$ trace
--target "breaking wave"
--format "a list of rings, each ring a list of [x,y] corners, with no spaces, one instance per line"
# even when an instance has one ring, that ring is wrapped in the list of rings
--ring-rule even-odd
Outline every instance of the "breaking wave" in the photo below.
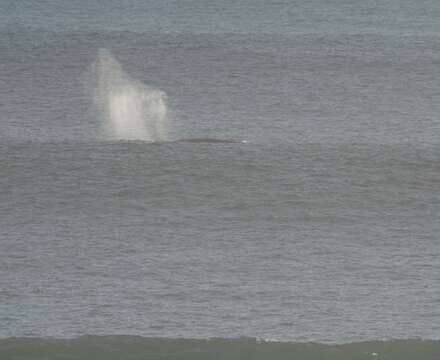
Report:
[[[162,359],[203,360],[207,359],[230,360],[246,359],[261,360],[265,359],[276,360],[282,359],[335,360],[363,360],[370,359],[405,360],[416,359],[420,360],[429,359],[437,359],[440,352],[440,340],[398,340],[365,342],[336,345],[328,345],[316,343],[295,343],[267,341],[255,338],[222,339],[218,338],[208,339],[182,339],[146,338],[135,336],[83,336],[72,339],[14,338],[0,339],[0,359],[72,359],[93,359],[97,360],[124,359]]]

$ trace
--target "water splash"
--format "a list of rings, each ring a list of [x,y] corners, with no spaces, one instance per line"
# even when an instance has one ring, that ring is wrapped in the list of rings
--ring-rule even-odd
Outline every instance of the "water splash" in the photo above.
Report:
[[[106,138],[117,140],[139,140],[151,142],[158,142],[166,140],[167,111],[166,100],[166,95],[163,91],[156,89],[130,77],[122,68],[109,51],[105,49],[100,49],[93,67],[93,72],[95,80],[94,102],[102,121],[103,129]]]

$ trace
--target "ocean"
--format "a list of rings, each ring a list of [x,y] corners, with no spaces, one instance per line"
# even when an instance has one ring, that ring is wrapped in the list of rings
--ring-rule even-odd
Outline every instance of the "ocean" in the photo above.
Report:
[[[215,2],[198,0],[53,1],[0,0],[0,359],[437,359],[440,355],[440,5],[435,1],[249,0]]]

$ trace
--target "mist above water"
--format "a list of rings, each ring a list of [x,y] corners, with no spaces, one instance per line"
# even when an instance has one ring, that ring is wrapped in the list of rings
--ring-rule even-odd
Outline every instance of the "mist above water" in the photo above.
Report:
[[[111,52],[105,49],[100,49],[93,67],[93,75],[95,79],[94,103],[101,119],[104,135],[107,139],[120,140],[139,140],[151,142],[157,142],[166,140],[167,109],[166,102],[166,95],[163,91],[156,89],[130,77],[122,68],[121,64],[116,61]]]

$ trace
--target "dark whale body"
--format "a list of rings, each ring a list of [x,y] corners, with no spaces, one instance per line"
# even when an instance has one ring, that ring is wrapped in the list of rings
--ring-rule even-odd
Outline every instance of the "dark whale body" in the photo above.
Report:
[[[186,138],[177,140],[176,142],[185,143],[244,143],[245,141],[234,139],[225,139],[217,138],[204,137],[200,138]]]

